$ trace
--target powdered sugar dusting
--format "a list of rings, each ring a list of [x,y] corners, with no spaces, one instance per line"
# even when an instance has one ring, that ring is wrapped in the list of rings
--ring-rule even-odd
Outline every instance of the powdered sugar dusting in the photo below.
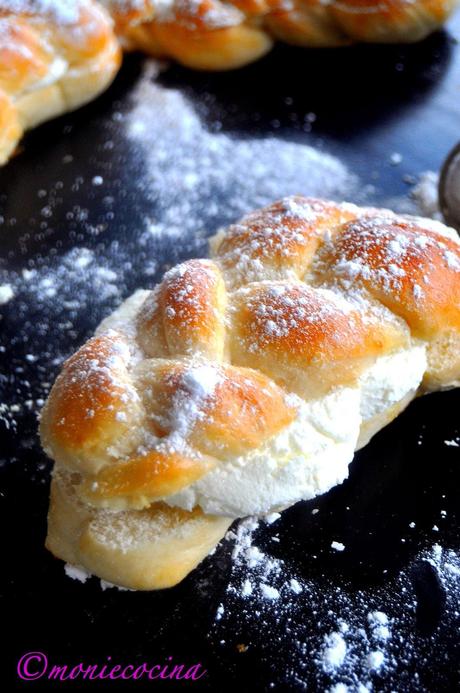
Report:
[[[333,198],[356,197],[358,179],[337,159],[306,145],[270,138],[248,139],[208,130],[185,96],[174,89],[163,90],[155,81],[158,68],[154,63],[148,63],[144,74],[133,96],[133,107],[125,122],[126,130],[146,171],[149,193],[158,203],[161,209],[161,221],[146,220],[146,234],[180,234],[184,229],[196,231],[203,228],[216,228],[216,223],[229,223],[250,210],[266,204],[284,195],[299,193]],[[218,202],[225,198],[225,210],[219,209]]]
[[[91,577],[91,574],[85,569],[80,566],[73,565],[68,563],[64,565],[65,574],[70,578],[79,582],[84,583]]]
[[[0,305],[3,305],[7,303],[12,299],[14,295],[14,291],[11,285],[9,284],[4,284],[0,285]]]
[[[324,637],[324,646],[321,655],[321,662],[322,666],[325,671],[332,671],[340,667],[343,663],[346,657],[347,647],[345,640],[340,632],[332,632]]]
[[[88,333],[81,333],[81,316],[97,310],[101,311],[113,309],[121,300],[122,291],[126,291],[126,276],[132,265],[111,261],[119,255],[116,247],[103,258],[93,250],[84,246],[74,248],[63,254],[57,263],[52,251],[49,256],[31,260],[29,267],[18,271],[0,272],[0,276],[6,279],[4,298],[10,301],[14,297],[16,309],[19,315],[29,310],[33,316],[33,335],[23,329],[13,336],[14,342],[23,342],[29,357],[12,366],[16,381],[15,398],[4,412],[4,420],[8,426],[13,425],[16,417],[30,411],[39,412],[49,391],[52,377],[72,349],[72,342],[77,345]],[[28,377],[29,370],[33,372],[32,377]],[[26,322],[26,329],[32,325]]]
[[[389,294],[400,292],[405,285],[410,285],[415,300],[424,298],[424,288],[421,283],[429,284],[435,267],[439,265],[455,272],[460,271],[460,246],[456,240],[443,231],[443,227],[431,226],[422,220],[399,217],[388,212],[383,214],[380,212],[362,217],[355,222],[349,223],[343,233],[332,247],[332,252],[335,256],[333,267],[334,273],[343,279],[347,287],[351,287],[357,280],[374,283]],[[320,273],[323,269],[319,259],[318,266]]]
[[[184,449],[186,438],[196,422],[204,417],[204,407],[214,395],[217,386],[223,377],[217,368],[213,364],[192,366],[183,373],[177,390],[173,397],[171,411],[168,417],[168,427],[171,432],[167,439],[161,443],[176,450]]]
[[[74,23],[78,20],[81,7],[88,3],[83,0],[2,0],[2,10],[16,14],[50,15],[59,24],[66,25]]]
[[[353,304],[349,304],[338,295],[328,291],[312,290],[307,285],[287,284],[271,284],[266,288],[257,292],[247,300],[246,305],[254,319],[251,329],[255,336],[255,341],[249,344],[249,351],[255,351],[290,336],[293,344],[296,337],[308,332],[312,327],[324,326],[328,321],[336,319],[338,315],[342,316],[351,313]]]
[[[418,182],[413,187],[411,191],[411,196],[417,205],[421,215],[441,221],[443,220],[441,212],[440,213],[438,194],[439,174],[433,171],[428,170],[420,174]]]
[[[413,586],[412,568],[402,570],[383,584],[362,591],[351,589],[344,582],[343,589],[327,582],[323,576],[300,577],[294,566],[271,555],[269,550],[261,550],[258,539],[262,526],[257,520],[249,518],[228,534],[228,540],[234,542],[232,571],[226,593],[217,609],[214,627],[215,637],[225,648],[226,640],[221,640],[229,620],[235,627],[232,615],[239,614],[238,620],[247,640],[251,633],[264,628],[267,654],[274,649],[269,645],[288,636],[290,644],[289,656],[290,666],[278,681],[274,671],[272,687],[283,686],[309,690],[314,684],[317,690],[348,691],[395,690],[414,681],[412,667],[417,665],[417,632],[415,625],[418,598]],[[455,552],[434,544],[415,556],[415,565],[429,565],[445,591],[449,618],[454,621],[460,617],[458,590],[460,586],[460,559]],[[238,631],[232,635],[237,640],[241,637]],[[308,559],[314,563],[316,555]]]

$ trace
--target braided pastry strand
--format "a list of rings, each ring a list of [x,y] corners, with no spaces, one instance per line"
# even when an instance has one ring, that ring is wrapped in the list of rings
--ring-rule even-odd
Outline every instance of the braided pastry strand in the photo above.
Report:
[[[211,240],[211,260],[190,260],[172,268],[152,291],[139,290],[98,326],[95,336],[65,363],[44,408],[40,428],[42,445],[55,462],[51,493],[47,547],[57,556],[80,565],[111,582],[136,589],[154,589],[175,584],[201,561],[236,518],[267,513],[325,492],[345,479],[355,451],[398,414],[417,394],[460,385],[460,244],[455,233],[440,223],[379,210],[297,196],[282,200],[244,217]]]
[[[0,0],[0,165],[6,162],[14,152],[24,131],[91,101],[111,83],[121,63],[120,43],[125,50],[138,49],[156,57],[171,58],[188,67],[201,70],[229,70],[249,64],[269,52],[277,39],[296,45],[309,47],[346,45],[355,41],[388,42],[408,42],[420,40],[443,24],[459,0],[320,0],[169,0],[101,0],[102,5],[95,0]]]
[[[356,42],[385,43],[409,43],[421,40],[440,27],[458,4],[457,0],[320,0],[174,0],[167,3],[146,0],[141,8],[136,0],[103,0],[115,20],[118,33],[126,48],[140,49],[156,57],[172,58],[185,66],[195,69],[216,70],[232,69],[253,62],[268,52],[276,39],[302,47],[331,47],[347,45]]]
[[[93,99],[109,85],[117,72],[121,62],[121,52],[112,28],[112,21],[104,9],[92,0],[36,0],[0,0],[0,165],[6,162],[17,146],[23,132],[45,121],[77,108]]]

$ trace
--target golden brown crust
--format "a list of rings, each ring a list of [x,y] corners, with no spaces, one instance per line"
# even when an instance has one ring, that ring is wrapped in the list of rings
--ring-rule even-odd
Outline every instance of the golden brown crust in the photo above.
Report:
[[[124,508],[132,507],[137,508],[148,507],[154,501],[176,493],[196,481],[213,468],[216,463],[208,457],[198,456],[185,456],[174,451],[151,450],[146,454],[131,458],[124,462],[118,462],[102,469],[95,475],[86,478],[82,486],[81,495],[93,505]]]
[[[0,11],[0,88],[7,93],[14,94],[22,91],[30,87],[36,82],[45,78],[54,58],[54,54],[50,46],[46,45],[35,28],[29,25],[26,18],[18,18],[11,16],[2,16]]]
[[[317,0],[293,0],[288,3],[279,2],[279,6],[267,15],[265,22],[268,29],[276,38],[292,45],[314,47],[320,47],[343,46],[352,43],[351,39],[336,20],[327,5]]]
[[[166,274],[158,288],[146,301],[139,314],[138,321],[138,337],[140,345],[148,356],[157,357],[198,355],[220,361],[223,357],[225,328],[223,319],[226,299],[224,283],[219,268],[209,260],[191,260],[176,267]]]
[[[203,397],[197,405],[197,413],[186,422],[188,443],[199,452],[222,459],[247,453],[275,435],[293,420],[294,412],[285,401],[284,394],[271,380],[259,372],[226,364],[221,366],[212,365],[214,384],[211,393]],[[156,435],[162,437],[173,434],[177,427],[176,412],[182,415],[193,396],[194,380],[196,369],[193,363],[185,363],[159,360],[144,362],[138,381],[150,423]]]
[[[223,267],[227,284],[233,289],[250,281],[274,279],[301,279],[311,263],[312,259],[326,232],[331,233],[340,225],[356,216],[357,209],[350,205],[341,205],[323,200],[294,196],[276,202],[264,208],[249,214],[237,223],[230,226],[222,236],[218,235],[212,245],[213,254]]]
[[[254,283],[239,292],[233,303],[234,309],[230,338],[231,342],[230,351],[233,362],[261,370],[281,385],[307,399],[325,395],[336,383],[353,384],[365,368],[378,357],[409,346],[410,338],[404,323],[396,321],[391,314],[376,310],[372,304],[355,306],[339,295],[301,283],[277,282]]]
[[[142,507],[156,499],[175,493],[209,471],[215,463],[209,456],[222,460],[231,455],[243,454],[258,447],[292,421],[295,412],[285,402],[284,393],[263,374],[229,365],[201,366],[193,362],[169,361],[165,359],[146,360],[132,372],[129,366],[129,351],[122,333],[109,331],[88,341],[64,366],[53,387],[42,413],[40,431],[43,447],[62,465],[86,475],[88,483],[84,486],[85,498],[99,505],[114,507]],[[212,391],[203,394],[195,392],[203,374],[213,381]]]
[[[460,261],[460,245],[450,238],[421,227],[416,221],[374,215],[363,217],[344,226],[335,237],[333,243],[324,247],[320,262],[320,272],[325,277],[332,275],[338,280],[364,286],[371,294],[408,323],[415,336],[427,339],[449,328],[460,329],[460,285],[459,281]]]
[[[13,153],[23,133],[19,120],[17,112],[10,98],[0,90],[0,165],[6,162]]]
[[[342,30],[354,40],[379,43],[410,42],[421,40],[433,31],[440,27],[457,5],[457,0],[418,0],[412,3],[405,0],[351,0],[338,0],[331,4],[330,12]]]
[[[127,34],[129,44],[146,52],[155,57],[172,58],[187,67],[198,70],[211,70],[220,71],[236,69],[259,59],[271,50],[273,42],[269,35],[257,27],[243,25],[217,28],[212,31],[171,21],[132,27]]]
[[[138,438],[134,424],[139,424],[143,414],[139,398],[130,381],[127,369],[128,349],[121,335],[115,332],[91,338],[79,351],[66,362],[52,389],[41,417],[40,433],[44,447],[63,464],[81,470],[94,471],[129,452]]]
[[[9,138],[0,138],[0,163],[4,163],[16,146],[22,132],[56,116],[76,108],[90,101],[110,84],[120,65],[121,54],[118,42],[113,32],[111,20],[102,7],[92,0],[78,0],[60,7],[58,0],[43,5],[39,2],[0,0],[0,99],[8,98],[10,105]]]

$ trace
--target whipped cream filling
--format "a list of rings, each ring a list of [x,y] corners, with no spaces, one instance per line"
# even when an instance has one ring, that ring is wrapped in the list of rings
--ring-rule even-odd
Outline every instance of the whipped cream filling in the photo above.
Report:
[[[398,402],[411,392],[415,394],[422,380],[427,367],[426,350],[425,345],[417,345],[380,358],[362,374],[359,380],[359,385],[361,389],[361,396],[360,413],[364,422],[365,422],[380,414]]]
[[[298,415],[292,423],[258,450],[224,463],[193,484],[177,493],[164,499],[166,503],[189,510],[198,505],[207,513],[235,517],[266,513],[281,509],[302,499],[310,499],[343,482],[348,474],[348,466],[353,457],[361,422],[359,411],[360,399],[360,388],[339,388],[325,397],[308,403],[293,395],[289,396],[290,403],[297,407]]]
[[[326,492],[347,478],[349,464],[353,457],[362,424],[385,411],[411,393],[416,393],[426,368],[426,348],[421,344],[378,359],[361,375],[357,388],[339,388],[322,399],[306,402],[293,395],[288,396],[297,408],[298,415],[294,421],[259,450],[224,463],[204,477],[180,492],[164,499],[166,503],[189,510],[198,505],[207,513],[235,517],[273,512],[301,500],[308,500]]]

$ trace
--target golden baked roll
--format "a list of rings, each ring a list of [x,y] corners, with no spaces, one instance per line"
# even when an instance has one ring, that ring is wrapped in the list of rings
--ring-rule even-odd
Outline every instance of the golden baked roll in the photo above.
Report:
[[[142,50],[152,55],[173,58],[184,65],[195,69],[216,70],[232,69],[254,61],[269,51],[275,38],[297,46],[313,47],[325,47],[346,45],[356,41],[381,43],[412,42],[422,39],[443,24],[457,4],[457,0],[344,0],[201,0],[172,0],[166,3],[153,0],[103,0],[115,19],[118,33],[126,47]]]
[[[194,566],[221,537],[232,519],[275,511],[324,492],[345,479],[355,450],[397,415],[417,393],[460,385],[460,243],[453,232],[437,222],[298,196],[284,199],[249,215],[211,239],[212,260],[190,260],[172,268],[152,291],[137,291],[100,325],[93,337],[65,363],[43,410],[40,428],[42,445],[55,462],[47,546],[58,556],[81,565],[105,579],[127,587],[152,589],[172,584]],[[131,534],[136,549],[128,555],[119,549]]]
[[[270,50],[275,39],[302,46],[338,46],[354,41],[407,42],[419,40],[442,24],[459,1],[451,0],[351,0],[220,0],[101,0],[106,9],[94,0],[0,0],[0,165],[6,162],[14,152],[24,131],[90,101],[110,84],[120,65],[120,41],[124,49],[138,49],[156,57],[171,58],[188,67],[203,70],[225,70],[237,68],[257,60]],[[112,28],[112,19],[115,24],[117,39]]]
[[[74,109],[90,101],[109,85],[117,71],[121,60],[120,48],[112,29],[112,21],[104,9],[92,0],[55,0],[44,2],[40,0],[0,0],[0,117],[2,124],[0,135],[0,164],[5,162],[14,151],[23,132],[49,119]]]

